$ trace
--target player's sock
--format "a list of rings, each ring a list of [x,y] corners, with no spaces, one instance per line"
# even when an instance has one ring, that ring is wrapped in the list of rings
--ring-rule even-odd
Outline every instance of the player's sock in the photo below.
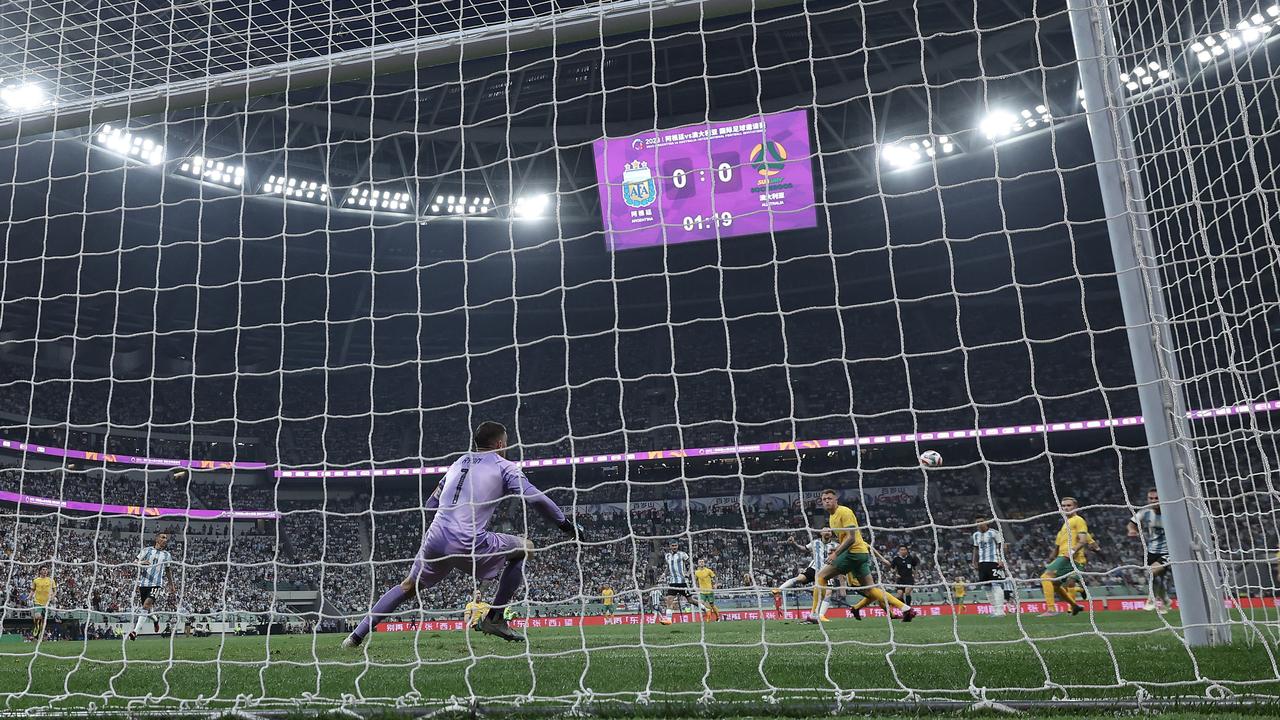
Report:
[[[502,571],[494,597],[492,606],[488,613],[488,619],[495,621],[502,618],[504,606],[508,604],[524,581],[524,558],[509,561]]]
[[[1075,595],[1072,591],[1072,588],[1068,588],[1060,585],[1056,587],[1059,596],[1066,600],[1068,604],[1073,606],[1077,605]]]
[[[671,621],[673,617],[674,613],[674,609],[669,607],[665,609],[664,616],[667,621]]]
[[[1001,616],[1005,614],[1004,606],[1005,602],[1004,589],[998,585],[992,588],[991,593],[992,615]]]
[[[1052,612],[1056,609],[1054,597],[1055,595],[1055,585],[1050,579],[1042,577],[1042,589],[1046,605],[1046,612]]]
[[[911,606],[880,588],[870,588],[867,592],[867,596],[901,610],[909,609]]]
[[[370,614],[362,620],[352,634],[356,638],[363,639],[371,630],[374,625],[384,617],[392,613],[406,598],[408,593],[398,584],[393,586],[381,596],[371,609]]]
[[[1168,600],[1168,593],[1167,580],[1168,570],[1164,573],[1154,576],[1152,585],[1156,601],[1167,604]]]
[[[815,616],[819,618],[825,617],[829,608],[830,602],[829,598],[824,597],[819,604]]]
[[[861,597],[852,607],[853,610],[857,610],[859,611],[869,605],[873,602],[870,597],[866,595],[862,595]]]
[[[821,609],[827,598],[827,582],[823,577],[817,577],[813,591],[813,601],[811,605],[811,613],[815,616],[820,616],[824,614]]]
[[[797,582],[799,578],[793,577],[783,582],[779,587],[779,589],[782,590],[793,587]]]
[[[148,615],[144,610],[138,614],[135,620],[134,628],[131,630],[135,633],[139,633]]]

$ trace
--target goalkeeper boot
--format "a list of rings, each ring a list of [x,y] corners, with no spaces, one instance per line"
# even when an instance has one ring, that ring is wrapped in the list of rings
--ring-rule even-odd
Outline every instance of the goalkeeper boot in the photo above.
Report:
[[[1071,608],[1071,614],[1073,617],[1079,614],[1085,610],[1084,606],[1078,603],[1074,603]]]
[[[904,622],[910,622],[919,614],[913,607],[908,607],[902,611],[901,616],[901,620]]]
[[[495,636],[510,642],[525,642],[525,638],[512,630],[508,625],[507,621],[501,617],[493,618],[486,616],[474,627],[482,633]]]
[[[350,634],[342,641],[341,646],[343,650],[353,650],[359,648],[363,643],[363,638],[358,637],[353,634]]]

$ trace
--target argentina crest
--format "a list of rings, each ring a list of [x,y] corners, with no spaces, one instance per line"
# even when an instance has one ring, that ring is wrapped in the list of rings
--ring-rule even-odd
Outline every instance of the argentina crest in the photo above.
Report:
[[[625,204],[634,208],[642,208],[653,204],[657,198],[656,186],[651,171],[646,162],[637,160],[624,166],[622,193]]]

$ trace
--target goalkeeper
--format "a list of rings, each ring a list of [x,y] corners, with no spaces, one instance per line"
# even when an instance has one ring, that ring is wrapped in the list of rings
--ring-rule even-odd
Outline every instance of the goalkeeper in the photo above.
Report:
[[[425,505],[426,509],[438,508],[407,578],[387,591],[374,605],[369,614],[341,644],[346,648],[358,647],[379,621],[420,591],[436,586],[455,569],[483,580],[498,578],[498,584],[491,608],[474,627],[481,632],[512,641],[524,641],[524,637],[511,630],[502,614],[524,580],[524,563],[534,546],[526,538],[488,531],[487,527],[501,499],[507,495],[516,495],[548,518],[570,537],[580,537],[580,529],[552,500],[531,484],[516,465],[502,457],[508,438],[505,427],[499,423],[486,421],[477,426],[473,436],[473,450],[453,463]]]

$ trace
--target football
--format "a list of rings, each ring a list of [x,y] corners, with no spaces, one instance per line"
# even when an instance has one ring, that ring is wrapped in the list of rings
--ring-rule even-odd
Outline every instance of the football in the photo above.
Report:
[[[943,461],[941,455],[937,452],[933,450],[928,450],[919,455],[919,460],[922,466],[929,467],[936,467],[941,466]]]

